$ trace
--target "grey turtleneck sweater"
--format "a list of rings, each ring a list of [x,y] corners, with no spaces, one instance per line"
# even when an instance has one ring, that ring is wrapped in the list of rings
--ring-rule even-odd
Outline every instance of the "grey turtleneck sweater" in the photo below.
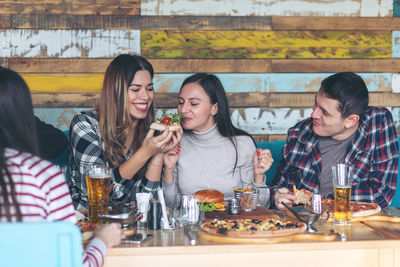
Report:
[[[174,171],[174,182],[169,184],[162,180],[162,184],[164,191],[167,203],[172,203],[178,193],[194,194],[196,191],[204,189],[216,189],[224,193],[225,198],[234,198],[233,187],[241,188],[258,186],[254,183],[253,158],[256,148],[252,140],[249,136],[237,136],[233,138],[237,145],[238,158],[236,167],[234,170],[235,160],[236,156],[234,146],[228,138],[221,135],[215,125],[208,131],[199,133],[194,131],[184,132],[181,141],[181,152]],[[268,208],[269,202],[269,189],[261,189],[259,200],[259,204]],[[266,184],[261,184],[259,186],[263,186]]]

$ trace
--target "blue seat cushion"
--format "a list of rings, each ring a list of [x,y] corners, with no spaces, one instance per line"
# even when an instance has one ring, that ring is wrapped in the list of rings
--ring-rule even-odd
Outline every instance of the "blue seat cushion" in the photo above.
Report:
[[[282,150],[284,143],[285,145],[285,140],[276,140],[278,141],[257,142],[256,145],[257,148],[268,149],[270,150],[274,161],[272,165],[269,170],[265,173],[266,175],[266,185],[270,185],[276,174],[280,161],[282,157]]]
[[[400,188],[399,174],[397,177],[397,181],[396,190],[390,206],[396,207],[400,207],[400,193],[399,186]],[[398,167],[400,171],[400,159],[399,161],[399,165]],[[400,144],[400,138],[398,135],[398,140]]]

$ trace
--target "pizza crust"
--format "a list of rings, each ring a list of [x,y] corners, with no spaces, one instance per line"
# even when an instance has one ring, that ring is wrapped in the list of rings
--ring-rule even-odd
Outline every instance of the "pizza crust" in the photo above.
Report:
[[[381,212],[381,208],[378,204],[374,203],[370,203],[362,202],[351,201],[350,203],[351,213],[351,218],[356,218],[365,217],[373,215],[375,215]],[[334,215],[334,200],[332,199],[328,199],[328,209],[331,214],[332,218]]]
[[[282,224],[282,225],[293,224],[293,227],[283,227],[279,229],[275,228],[268,230],[249,230],[229,229],[222,231],[218,226],[214,226],[211,222],[211,220],[205,222],[201,227],[203,231],[210,235],[222,237],[241,238],[263,238],[283,236],[297,234],[306,231],[306,226],[304,223],[295,221],[284,221],[272,219],[258,219],[258,221],[262,221],[263,223],[267,223],[271,221],[278,222]],[[215,219],[214,221],[226,222],[231,223],[235,222],[242,223],[251,222],[251,219],[223,220],[219,220]]]
[[[153,122],[150,126],[150,128],[159,131],[163,131],[165,130],[167,126],[165,124],[158,122]],[[178,131],[182,128],[181,127],[180,124],[174,123],[170,125],[169,126],[169,131],[173,132]]]

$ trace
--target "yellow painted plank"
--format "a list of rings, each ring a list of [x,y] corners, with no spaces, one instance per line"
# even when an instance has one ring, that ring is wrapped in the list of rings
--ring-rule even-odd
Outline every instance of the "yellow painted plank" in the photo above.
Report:
[[[141,30],[141,47],[142,55],[149,58],[390,58],[392,50],[392,31],[268,31],[169,31]]]
[[[28,85],[32,93],[47,92],[56,92],[60,93],[73,92],[99,92],[102,86],[104,74],[39,74],[41,75],[33,74],[24,74],[23,77]]]

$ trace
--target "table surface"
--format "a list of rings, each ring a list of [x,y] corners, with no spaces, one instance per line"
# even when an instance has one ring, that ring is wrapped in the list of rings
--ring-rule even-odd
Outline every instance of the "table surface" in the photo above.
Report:
[[[325,263],[320,266],[400,266],[400,224],[391,222],[365,221],[353,222],[349,227],[339,229],[330,223],[321,224],[317,222],[315,226],[318,230],[317,235],[334,235],[333,241],[316,241],[308,238],[275,243],[255,244],[227,244],[199,239],[196,246],[191,246],[189,240],[179,227],[173,230],[137,230],[141,232],[153,235],[152,237],[138,244],[123,244],[118,247],[109,249],[105,261],[105,266],[131,266],[133,262],[145,264],[149,266],[242,266],[270,263],[274,263],[280,266],[309,266],[309,258]],[[386,215],[400,216],[400,210],[396,207],[383,210]],[[341,240],[340,235],[345,237],[346,241]],[[285,218],[285,214],[279,213],[281,217]],[[335,230],[340,233],[335,235]]]

